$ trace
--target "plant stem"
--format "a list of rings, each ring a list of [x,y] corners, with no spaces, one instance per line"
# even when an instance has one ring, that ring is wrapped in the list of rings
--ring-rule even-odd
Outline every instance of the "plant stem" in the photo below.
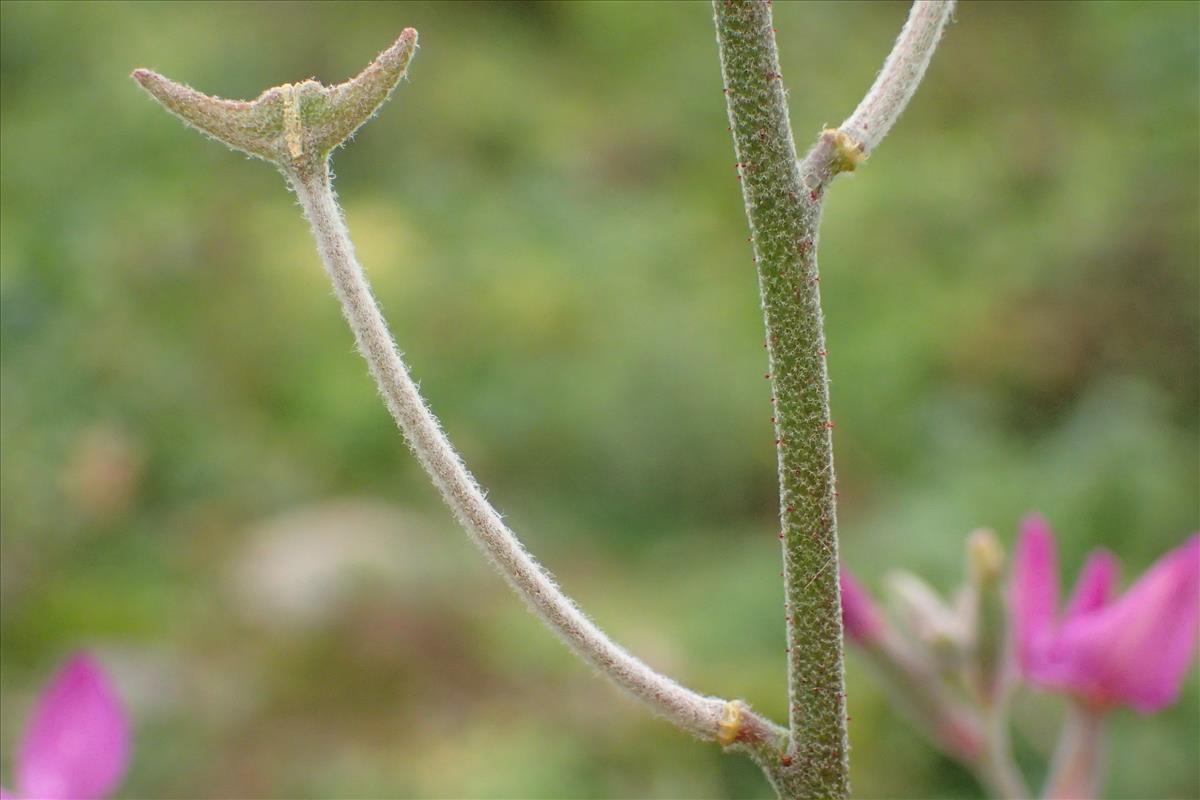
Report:
[[[841,129],[863,145],[865,155],[874,150],[902,113],[921,81],[944,29],[952,15],[954,4],[953,0],[916,0],[910,10],[909,17],[875,81],[856,109],[841,125]]]
[[[575,652],[659,714],[698,737],[740,747],[760,756],[777,750],[785,731],[740,704],[698,694],[659,674],[611,640],[569,600],[502,521],[464,465],[419,394],[395,344],[354,253],[353,246],[335,199],[327,166],[316,174],[286,173],[310,223],[321,256],[361,352],[392,415],[414,453],[457,518],[514,589],[529,605]]]
[[[1104,712],[1089,708],[1081,703],[1072,703],[1063,727],[1043,794],[1047,800],[1090,800],[1097,797],[1105,764],[1104,744],[1103,740]]]
[[[1008,800],[1025,800],[1031,796],[1023,777],[1012,760],[1006,711],[1008,700],[1006,691],[999,692],[994,703],[981,703],[976,707],[967,706],[951,692],[949,686],[938,676],[935,665],[919,655],[893,629],[885,627],[866,638],[858,638],[859,651],[892,701],[937,748],[969,769],[993,797]]]
[[[1030,797],[1028,786],[1012,758],[1008,720],[1004,705],[997,705],[984,711],[984,734],[986,738],[986,749],[973,769],[978,779],[993,797],[1005,800],[1023,800]]]
[[[1013,692],[1012,658],[1004,577],[1004,555],[993,531],[981,529],[971,532],[967,542],[967,570],[969,578],[967,601],[969,635],[965,679],[982,721],[984,749],[972,767],[978,779],[994,797],[1009,800],[1021,800],[1030,796],[1024,777],[1012,757],[1008,714]]]
[[[853,170],[882,139],[915,91],[953,7],[952,1],[918,0],[875,84],[841,130],[825,130],[802,164],[798,162],[779,65],[770,0],[714,0],[715,20],[728,112],[758,273],[767,339],[780,490],[788,657],[790,764],[783,772],[789,790],[795,797],[844,798],[849,792],[842,633],[837,560],[836,495],[825,344],[816,253],[824,190],[836,173]]]
[[[886,690],[891,700],[924,735],[942,752],[972,768],[986,757],[986,734],[978,715],[952,695],[937,673],[935,665],[917,655],[909,645],[889,627],[871,641],[862,643],[860,650],[877,680]]]
[[[839,798],[848,796],[848,765],[832,451],[824,336],[815,251],[825,175],[806,182],[799,169],[780,72],[769,2],[713,2],[730,121],[758,271],[767,337],[781,495],[789,675],[789,715],[792,744],[790,772],[795,774],[797,797]]]

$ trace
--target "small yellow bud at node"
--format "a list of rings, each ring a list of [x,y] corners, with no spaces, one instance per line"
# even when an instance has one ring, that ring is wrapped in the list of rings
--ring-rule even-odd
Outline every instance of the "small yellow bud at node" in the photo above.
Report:
[[[839,129],[827,129],[822,133],[822,137],[830,142],[835,148],[835,154],[831,161],[831,166],[834,173],[854,171],[858,165],[864,162],[868,157],[865,144],[844,131]]]
[[[717,740],[724,747],[731,745],[737,738],[741,731],[744,707],[740,701],[735,700],[729,702],[724,706],[718,728]]]

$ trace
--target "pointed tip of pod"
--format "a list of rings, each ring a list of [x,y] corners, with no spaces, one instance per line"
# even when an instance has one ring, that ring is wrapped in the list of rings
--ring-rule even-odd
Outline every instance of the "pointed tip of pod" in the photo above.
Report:
[[[390,47],[384,50],[361,71],[349,80],[328,89],[329,101],[340,121],[329,133],[337,139],[329,142],[332,147],[339,144],[378,110],[405,75],[417,48],[418,34],[415,28],[405,28]]]
[[[145,68],[135,69],[130,76],[166,108],[194,127],[234,148],[276,163],[287,172],[309,173],[317,169],[332,150],[342,144],[379,109],[404,76],[417,47],[418,34],[415,28],[405,28],[390,47],[384,50],[357,75],[341,84],[327,88],[313,80],[269,88],[252,101],[231,101],[207,95]]]
[[[186,88],[181,85],[152,70],[144,68],[139,68],[132,71],[131,76],[141,87],[161,102],[171,93],[172,87],[179,89]]]
[[[195,91],[186,86],[170,79],[152,70],[144,68],[137,68],[131,73],[131,77],[147,91],[157,98],[161,98],[170,95],[177,95],[185,91]]]

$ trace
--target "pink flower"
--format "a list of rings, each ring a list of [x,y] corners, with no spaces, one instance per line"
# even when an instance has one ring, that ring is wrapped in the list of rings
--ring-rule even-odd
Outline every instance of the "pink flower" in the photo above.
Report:
[[[1022,673],[1035,684],[1067,690],[1097,709],[1125,703],[1146,714],[1174,703],[1191,662],[1200,623],[1200,533],[1194,534],[1182,545],[1164,556],[1119,598],[1113,598],[1117,569],[1115,556],[1100,550],[1090,555],[1064,613],[1059,616],[1059,587],[1055,547],[1050,527],[1042,517],[1033,514],[1023,521],[1015,562],[1010,598],[1017,658]]]
[[[844,566],[840,570],[840,578],[843,626],[847,637],[861,644],[872,641],[878,636],[884,625],[882,617],[871,596]]]
[[[98,663],[87,653],[77,653],[66,662],[38,698],[15,759],[16,797],[0,789],[2,800],[102,800],[115,789],[126,769],[130,747],[129,727],[119,699]]]

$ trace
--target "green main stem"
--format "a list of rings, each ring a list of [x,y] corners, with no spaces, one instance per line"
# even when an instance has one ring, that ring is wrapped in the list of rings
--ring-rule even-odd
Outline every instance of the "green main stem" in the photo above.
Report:
[[[816,257],[817,237],[824,187],[840,165],[835,137],[826,133],[802,165],[797,158],[777,54],[770,3],[763,0],[713,0],[729,116],[757,267],[766,328],[779,473],[788,648],[791,749],[778,777],[791,797],[844,799],[848,794],[848,764],[834,475],[825,346]]]

